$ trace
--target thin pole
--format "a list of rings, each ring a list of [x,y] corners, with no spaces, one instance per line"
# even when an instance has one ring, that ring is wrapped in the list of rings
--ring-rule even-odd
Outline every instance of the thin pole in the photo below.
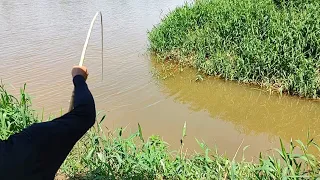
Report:
[[[102,69],[102,79],[103,81],[104,73],[104,58],[103,60],[104,54],[104,38],[103,27],[104,29],[103,22],[103,17],[101,12],[100,11],[100,15],[101,19],[100,17],[101,32],[101,56],[102,64],[101,69],[102,67],[101,71]]]
[[[87,48],[91,35],[92,30],[93,28],[94,22],[95,22],[98,15],[100,15],[101,35],[101,50],[102,68],[102,80],[103,78],[103,67],[104,63],[103,56],[104,56],[103,52],[104,48],[104,44],[103,39],[104,39],[103,32],[103,19],[102,14],[101,12],[97,12],[91,22],[90,27],[87,34],[86,41],[85,41],[81,55],[80,61],[79,62],[79,66],[83,66],[84,61]],[[69,113],[74,107],[74,89],[73,91],[70,102],[69,109]]]

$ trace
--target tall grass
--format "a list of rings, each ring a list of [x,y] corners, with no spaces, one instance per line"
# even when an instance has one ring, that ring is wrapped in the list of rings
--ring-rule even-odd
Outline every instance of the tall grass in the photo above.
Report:
[[[274,89],[278,91],[306,97],[317,98],[320,94],[320,80],[319,76],[320,52],[320,3],[316,0],[199,0],[175,9],[164,18],[161,23],[153,28],[149,33],[150,49],[158,55],[162,60],[175,60],[183,64],[188,64],[209,75],[219,76],[226,79],[249,83],[254,83]]]
[[[103,131],[101,125],[106,116],[103,116],[96,126],[89,131],[75,146],[60,169],[59,173],[63,173],[67,177],[71,179],[86,179],[90,180],[107,179],[300,179],[304,178],[309,179],[313,179],[320,178],[320,164],[319,157],[308,152],[310,148],[316,148],[320,153],[320,147],[308,136],[306,143],[299,141],[291,141],[287,149],[280,139],[281,149],[274,149],[274,155],[264,156],[261,153],[258,163],[246,161],[244,157],[238,162],[233,159],[229,159],[223,155],[219,154],[217,149],[212,151],[204,142],[197,141],[203,152],[195,153],[188,153],[184,148],[184,140],[187,134],[187,123],[183,125],[180,142],[182,147],[175,151],[169,150],[169,145],[158,136],[154,135],[147,138],[142,135],[142,127],[138,124],[137,132],[127,136],[122,135],[125,129],[121,128],[113,132],[109,132]],[[21,91],[21,97],[18,99],[8,93],[3,86],[0,86],[1,104],[0,102],[1,121],[0,134],[1,140],[8,138],[9,135],[20,131],[27,126],[38,121],[34,115],[34,111],[30,108],[31,104],[30,98],[25,94],[25,86]],[[234,156],[239,156],[247,147],[240,146]]]
[[[286,148],[280,139],[281,148],[273,151],[274,155],[264,156],[260,153],[260,159],[257,163],[246,161],[244,157],[238,162],[229,159],[223,155],[219,154],[217,150],[212,150],[203,142],[197,141],[203,152],[192,154],[188,154],[183,148],[183,140],[186,134],[186,123],[183,130],[180,149],[176,151],[169,151],[167,143],[162,140],[159,136],[151,136],[146,141],[142,135],[142,130],[139,124],[137,132],[127,137],[123,136],[123,129],[119,129],[112,133],[104,134],[99,125],[90,131],[77,145],[65,163],[61,168],[61,172],[66,174],[72,179],[167,179],[303,179],[313,179],[320,178],[319,170],[320,164],[318,157],[308,153],[309,148],[316,148],[320,151],[319,147],[312,139],[308,138],[306,145],[299,140],[290,142],[289,148]],[[239,147],[236,156],[240,154],[248,147]]]
[[[38,121],[34,114],[34,110],[31,109],[31,101],[29,97],[25,92],[25,90],[26,84],[20,91],[20,97],[19,99],[8,93],[5,89],[3,84],[0,84],[0,123],[0,140],[4,140],[6,139],[11,135],[20,131],[30,125]]]

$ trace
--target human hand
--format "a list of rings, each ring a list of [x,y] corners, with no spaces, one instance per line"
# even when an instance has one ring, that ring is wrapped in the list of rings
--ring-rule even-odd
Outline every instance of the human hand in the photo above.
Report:
[[[71,73],[72,74],[72,78],[73,78],[78,75],[80,75],[84,77],[85,79],[86,80],[88,76],[88,72],[86,67],[84,66],[74,66]]]

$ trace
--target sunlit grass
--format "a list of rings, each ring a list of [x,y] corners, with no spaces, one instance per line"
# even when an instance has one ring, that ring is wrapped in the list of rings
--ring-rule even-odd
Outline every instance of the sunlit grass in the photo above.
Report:
[[[145,140],[142,134],[142,129],[139,124],[137,132],[124,138],[122,128],[106,135],[102,131],[99,123],[76,146],[66,162],[61,168],[62,172],[68,176],[75,179],[179,179],[302,179],[300,178],[315,179],[320,177],[319,173],[320,163],[317,156],[307,153],[312,146],[319,150],[319,146],[308,137],[307,143],[303,144],[300,140],[290,142],[289,148],[287,150],[280,139],[281,148],[273,150],[274,155],[264,156],[261,154],[258,162],[247,161],[243,156],[242,161],[235,161],[235,158],[229,159],[224,155],[218,153],[218,150],[212,150],[203,142],[197,141],[203,151],[196,153],[188,153],[184,148],[184,144],[183,140],[187,133],[187,125],[185,124],[182,129],[181,145],[179,149],[175,151],[169,150],[167,143],[158,136],[153,135]],[[234,157],[238,156],[249,147],[239,147]]]
[[[10,94],[6,91],[3,84],[0,84],[0,98],[1,96],[0,103],[0,140],[5,140],[11,135],[15,133],[19,132],[26,127],[38,121],[34,114],[34,109],[33,111],[30,107],[31,105],[31,101],[29,97],[25,92],[25,85],[20,91],[20,98],[17,98]]]
[[[149,32],[150,48],[157,56],[166,61],[174,60],[182,64],[190,65],[207,74],[246,83],[252,83],[271,88],[283,93],[315,98],[319,97],[320,83],[319,73],[320,47],[320,1],[312,0],[303,1],[299,0],[198,0],[191,4],[187,4],[172,11],[156,26]]]
[[[184,147],[184,139],[188,133],[187,123],[181,126],[182,129],[180,142],[181,144],[180,148],[174,151],[168,149],[169,145],[157,135],[147,137],[143,136],[143,128],[138,124],[137,132],[126,136],[123,135],[124,129],[121,128],[113,132],[103,131],[101,125],[106,118],[104,115],[97,123],[75,146],[62,166],[59,172],[72,179],[86,179],[90,180],[99,179],[299,179],[304,178],[311,179],[315,179],[320,177],[319,173],[320,163],[318,155],[320,151],[319,147],[308,134],[307,141],[304,143],[298,140],[290,142],[289,148],[286,148],[280,139],[281,148],[273,151],[275,155],[265,156],[261,154],[258,162],[247,161],[243,157],[241,161],[235,161],[235,158],[229,160],[225,155],[219,154],[218,149],[212,150],[203,142],[196,140],[203,151],[196,153],[188,153]],[[23,88],[21,91],[21,96],[19,100],[10,94],[1,86],[0,96],[1,94],[0,108],[2,116],[1,123],[1,139],[6,139],[10,135],[20,131],[24,128],[38,121],[34,115],[34,111],[30,108],[31,103]],[[239,156],[247,147],[239,146],[237,152],[234,157]],[[316,154],[309,154],[309,148],[314,148],[318,150]]]

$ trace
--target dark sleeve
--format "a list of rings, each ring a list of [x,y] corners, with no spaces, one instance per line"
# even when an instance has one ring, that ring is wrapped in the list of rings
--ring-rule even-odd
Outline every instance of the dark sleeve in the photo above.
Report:
[[[51,141],[51,143],[58,141],[61,145],[61,141],[65,142],[66,146],[74,145],[87,131],[94,124],[96,115],[95,106],[94,100],[90,91],[89,90],[84,78],[79,75],[73,78],[74,88],[74,109],[70,112],[66,114],[61,117],[48,122],[36,124],[27,129],[26,130],[31,137],[34,138],[41,136],[47,138]],[[47,142],[39,142],[41,146]]]
[[[39,172],[38,176],[40,176],[44,179],[50,179],[53,177],[75,144],[94,124],[96,115],[94,100],[90,91],[89,90],[84,78],[81,76],[76,76],[73,80],[75,89],[74,105],[74,109],[61,117],[48,122],[38,123],[27,128],[20,133],[9,138],[7,144],[10,144],[10,151],[7,152],[9,156],[15,156],[15,153],[21,153],[28,152],[28,154],[23,154],[19,155],[21,163],[23,164],[25,173],[32,172]],[[28,148],[28,150],[21,149],[21,147]],[[19,162],[18,158],[16,162]],[[13,162],[12,166],[14,166]]]

